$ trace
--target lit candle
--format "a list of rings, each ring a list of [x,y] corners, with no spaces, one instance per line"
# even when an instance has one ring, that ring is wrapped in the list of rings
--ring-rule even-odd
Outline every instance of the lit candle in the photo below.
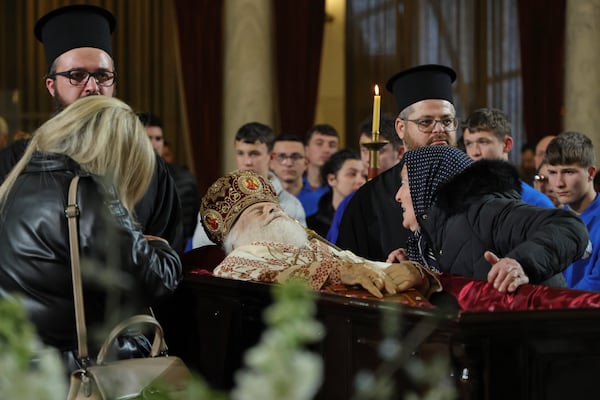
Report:
[[[379,134],[380,118],[380,102],[381,98],[380,98],[378,85],[375,85],[375,93],[373,103],[373,110],[372,133],[372,139],[373,141],[377,140],[378,132]]]

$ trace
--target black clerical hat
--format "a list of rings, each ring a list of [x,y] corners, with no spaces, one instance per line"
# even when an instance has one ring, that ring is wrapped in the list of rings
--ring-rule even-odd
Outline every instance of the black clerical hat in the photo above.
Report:
[[[34,29],[36,38],[44,44],[47,65],[50,66],[58,56],[74,48],[91,47],[100,49],[112,56],[111,35],[115,27],[115,18],[109,11],[100,7],[89,5],[72,5],[53,10],[40,18],[37,22]]]
[[[452,89],[451,84],[456,80],[456,73],[452,68],[442,65],[430,64],[428,65],[421,65],[399,72],[389,79],[386,85],[387,90],[394,94],[397,104],[398,112],[419,101],[427,99],[442,99],[453,103]]]

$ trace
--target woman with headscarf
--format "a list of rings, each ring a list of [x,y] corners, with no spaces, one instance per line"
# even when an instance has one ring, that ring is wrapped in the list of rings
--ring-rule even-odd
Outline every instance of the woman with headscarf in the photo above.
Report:
[[[575,214],[564,210],[539,208],[522,202],[520,198],[520,182],[517,170],[507,162],[498,160],[483,160],[474,162],[461,150],[448,146],[431,146],[405,152],[403,160],[402,182],[395,199],[402,204],[404,220],[402,224],[413,232],[406,249],[398,249],[390,254],[388,262],[408,259],[419,262],[434,271],[486,280],[500,291],[514,292],[520,284],[533,283],[561,287],[565,286],[561,271],[571,263],[584,256],[588,243],[588,234],[585,226]]]

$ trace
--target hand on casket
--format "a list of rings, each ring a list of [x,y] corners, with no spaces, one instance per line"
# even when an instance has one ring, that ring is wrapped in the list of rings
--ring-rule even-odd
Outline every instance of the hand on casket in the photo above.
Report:
[[[441,290],[441,284],[435,274],[416,262],[410,261],[404,261],[392,264],[392,265],[384,270],[390,276],[394,282],[397,291],[400,292],[413,288],[417,290],[427,298],[433,293]]]
[[[360,263],[349,263],[343,265],[340,269],[340,277],[343,284],[350,285],[359,284],[373,295],[379,298],[383,298],[382,289],[385,293],[396,294],[395,284],[391,277],[383,271],[372,266]]]
[[[500,258],[491,251],[487,251],[484,253],[484,257],[492,266],[487,277],[490,284],[500,292],[515,292],[520,285],[529,283],[529,279],[519,262],[511,258]]]

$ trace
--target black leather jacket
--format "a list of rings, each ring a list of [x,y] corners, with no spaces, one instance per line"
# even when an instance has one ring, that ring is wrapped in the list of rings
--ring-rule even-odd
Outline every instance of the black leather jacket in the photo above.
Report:
[[[161,157],[157,155],[155,171],[147,191],[135,206],[135,213],[144,233],[166,239],[174,249],[181,254],[185,246],[185,240],[183,235],[182,214],[180,202],[174,182],[169,173],[167,165]],[[30,140],[21,140],[15,142],[0,152],[0,184],[5,178],[22,156]]]
[[[126,316],[138,313],[164,296],[174,291],[182,277],[181,262],[176,252],[167,244],[158,240],[147,240],[110,189],[105,188],[100,178],[85,174],[74,161],[64,155],[35,153],[25,170],[17,180],[0,214],[0,297],[16,296],[21,297],[42,341],[64,351],[77,349],[68,236],[68,227],[65,211],[69,183],[75,174],[82,176],[78,190],[80,248],[86,316],[91,351],[98,348],[106,332],[97,339],[98,328],[110,328]]]

